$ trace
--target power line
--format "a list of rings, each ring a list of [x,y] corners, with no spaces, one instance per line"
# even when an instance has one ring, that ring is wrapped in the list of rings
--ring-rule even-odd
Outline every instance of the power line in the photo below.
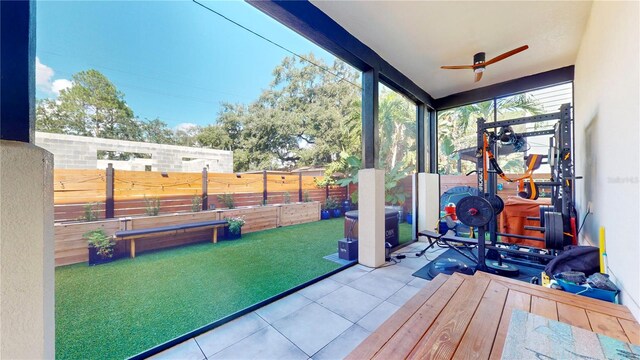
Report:
[[[208,7],[201,3],[196,0],[191,0],[196,4],[226,20],[231,23],[260,38],[306,62],[307,62],[336,77],[340,81],[344,81],[362,90],[361,86],[360,86],[345,78],[333,72],[327,68],[318,64],[291,50],[285,47],[247,27],[231,19],[219,12],[213,9]]]

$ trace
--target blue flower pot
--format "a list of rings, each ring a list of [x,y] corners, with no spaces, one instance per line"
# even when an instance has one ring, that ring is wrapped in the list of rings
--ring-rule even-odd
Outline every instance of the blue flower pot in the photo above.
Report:
[[[330,219],[330,214],[329,210],[322,210],[321,213],[321,219],[324,220]]]
[[[233,240],[240,239],[242,235],[242,233],[241,229],[237,232],[239,233],[232,233],[228,228],[226,229],[225,240]]]
[[[412,215],[411,213],[407,213],[405,216],[405,219],[408,224],[412,224]]]
[[[342,216],[342,211],[339,209],[333,209],[333,213],[332,214],[334,218],[338,218]]]
[[[343,213],[347,213],[346,212],[351,210],[352,208],[352,204],[350,200],[346,200],[342,202],[342,209]]]

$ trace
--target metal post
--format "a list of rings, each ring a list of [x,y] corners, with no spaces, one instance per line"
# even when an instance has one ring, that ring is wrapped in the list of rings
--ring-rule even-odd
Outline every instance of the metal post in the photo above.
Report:
[[[202,191],[201,195],[202,201],[202,210],[207,210],[208,208],[208,174],[207,169],[208,168],[204,167],[202,173]]]
[[[362,73],[362,81],[363,85],[362,96],[362,159],[363,169],[370,168],[375,168],[378,161],[378,116],[379,106],[378,102],[379,78],[378,70],[371,69]]]
[[[106,170],[106,187],[105,210],[105,218],[109,219],[114,218],[115,214],[114,193],[114,169],[112,163],[109,163]]]
[[[426,166],[425,166],[427,154],[425,150],[426,149],[425,142],[425,113],[426,109],[424,104],[417,104],[416,109],[416,120],[417,142],[417,173],[425,172]]]
[[[429,155],[429,160],[428,165],[429,173],[438,173],[438,154],[437,131],[437,114],[435,110],[431,110],[433,111],[429,111],[429,120],[427,132],[429,139],[425,146]]]
[[[298,194],[299,200],[297,201],[302,202],[303,202],[303,189],[302,176],[302,172],[299,172],[299,189]]]
[[[484,172],[484,167],[488,165],[484,163],[484,128],[485,120],[482,118],[477,118],[477,152],[476,156],[477,160],[477,178],[479,195],[483,196],[485,191]],[[486,226],[478,227],[478,261],[477,270],[483,271],[487,270],[485,258],[485,240]]]
[[[0,26],[1,30],[0,51],[2,66],[0,70],[0,88],[4,90],[0,95],[0,139],[31,143],[35,142],[35,78],[36,34],[36,1],[0,1],[1,15]]]
[[[267,171],[265,170],[263,170],[263,205],[266,205],[268,201],[267,184]]]

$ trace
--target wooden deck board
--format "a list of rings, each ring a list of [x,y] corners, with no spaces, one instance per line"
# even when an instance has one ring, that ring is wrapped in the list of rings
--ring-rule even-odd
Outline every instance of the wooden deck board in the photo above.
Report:
[[[373,358],[384,360],[396,357],[406,357],[412,350],[442,311],[452,297],[464,282],[464,278],[460,275],[454,274],[442,287],[426,302],[420,308],[390,339]]]
[[[519,309],[525,311],[530,311],[531,296],[528,294],[516,291],[510,289],[508,293],[506,301],[504,305],[501,318],[489,358],[490,359],[501,359],[502,351],[508,330],[512,312],[515,309]]]
[[[508,288],[498,282],[491,281],[476,311],[476,313],[468,327],[453,357],[455,359],[487,359],[490,355],[496,332],[498,328],[508,292]]]
[[[489,284],[490,280],[486,279],[479,279],[474,281],[470,279],[464,282],[451,300],[437,318],[433,325],[433,327],[420,341],[415,347],[408,358],[413,359],[448,359],[453,355],[469,324],[481,299]]]
[[[626,307],[622,306],[483,273],[477,273],[473,276],[455,274],[449,277],[439,276],[411,299],[364,341],[349,355],[347,359],[396,359],[400,358],[429,359],[501,359],[513,310],[518,309],[582,329],[634,344],[640,344],[640,327]],[[590,344],[575,343],[574,346],[585,347]]]

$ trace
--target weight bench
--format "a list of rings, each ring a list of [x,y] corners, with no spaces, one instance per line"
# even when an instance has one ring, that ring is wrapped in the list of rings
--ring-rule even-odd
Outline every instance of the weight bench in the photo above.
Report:
[[[130,250],[130,257],[135,258],[136,251],[135,246],[135,239],[152,237],[160,233],[168,233],[173,232],[176,234],[180,231],[185,232],[190,229],[211,228],[213,229],[212,238],[212,243],[217,243],[217,231],[219,227],[225,227],[229,224],[227,220],[215,220],[213,221],[208,221],[166,226],[151,228],[132,230],[127,230],[117,231],[114,235],[115,241],[124,240],[130,240],[131,247]]]
[[[447,246],[466,258],[478,264],[479,260],[471,250],[478,245],[478,239],[465,237],[461,237],[453,235],[453,232],[449,231],[445,234],[436,233],[436,231],[424,230],[419,232],[418,231],[418,236],[424,236],[428,238],[429,242],[428,246],[420,252],[421,255],[431,248],[439,242],[444,242],[446,246]],[[458,246],[454,246],[450,243],[458,243],[462,244],[463,249],[468,251],[468,255],[458,248]]]

